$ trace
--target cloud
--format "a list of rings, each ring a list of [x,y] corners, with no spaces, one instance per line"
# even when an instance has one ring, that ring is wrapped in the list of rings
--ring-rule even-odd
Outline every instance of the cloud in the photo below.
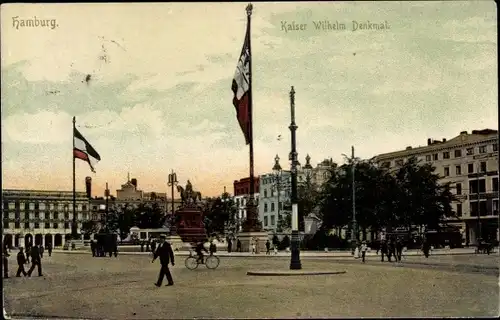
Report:
[[[63,112],[56,113],[48,111],[40,111],[40,112],[33,114],[24,113],[15,115],[9,117],[2,123],[6,134],[14,141],[23,143],[36,144],[57,144],[64,143],[71,140],[72,133],[71,130],[71,116]]]

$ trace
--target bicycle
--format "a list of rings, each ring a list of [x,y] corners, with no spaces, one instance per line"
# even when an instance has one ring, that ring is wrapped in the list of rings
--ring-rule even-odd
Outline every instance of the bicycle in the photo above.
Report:
[[[219,266],[220,260],[217,256],[213,255],[210,255],[205,258],[205,262],[203,263],[199,262],[199,257],[194,255],[193,252],[190,252],[190,256],[187,257],[185,261],[185,265],[189,270],[193,270],[197,268],[199,264],[205,264],[205,266],[209,269],[215,269]]]

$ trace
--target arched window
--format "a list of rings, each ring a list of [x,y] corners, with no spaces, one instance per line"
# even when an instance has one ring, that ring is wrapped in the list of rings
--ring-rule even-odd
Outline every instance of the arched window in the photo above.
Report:
[[[271,212],[274,212],[275,210],[275,203],[273,203],[275,202],[271,203]]]

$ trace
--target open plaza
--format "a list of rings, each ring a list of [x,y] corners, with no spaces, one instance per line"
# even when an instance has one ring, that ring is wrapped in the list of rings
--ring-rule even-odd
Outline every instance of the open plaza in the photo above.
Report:
[[[4,280],[5,311],[13,319],[39,316],[44,318],[115,319],[243,318],[379,317],[486,316],[498,316],[498,254],[486,255],[463,254],[453,255],[432,255],[427,259],[420,255],[409,255],[400,263],[380,262],[379,256],[369,256],[366,263],[348,257],[302,256],[303,271],[313,270],[346,271],[342,274],[302,276],[248,276],[248,271],[271,270],[288,270],[290,256],[220,256],[220,266],[213,271],[202,266],[190,271],[184,266],[185,254],[176,254],[175,266],[171,268],[175,285],[170,287],[163,286],[157,289],[154,285],[159,269],[159,263],[152,263],[150,254],[119,254],[117,258],[92,258],[90,253],[55,251],[51,257],[45,256],[42,260],[44,277],[19,278],[13,277]],[[10,269],[15,270],[15,261],[11,258]]]

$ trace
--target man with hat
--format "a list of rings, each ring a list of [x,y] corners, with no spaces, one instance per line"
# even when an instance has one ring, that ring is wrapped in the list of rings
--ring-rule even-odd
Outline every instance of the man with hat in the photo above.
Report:
[[[159,274],[158,281],[154,284],[158,287],[160,287],[165,276],[167,277],[168,282],[167,286],[171,286],[174,284],[171,273],[168,267],[169,262],[174,266],[174,254],[171,246],[166,240],[166,235],[162,234],[160,237],[160,243],[158,247],[154,253],[154,257],[152,263],[156,260],[156,258],[160,257],[161,268]]]

